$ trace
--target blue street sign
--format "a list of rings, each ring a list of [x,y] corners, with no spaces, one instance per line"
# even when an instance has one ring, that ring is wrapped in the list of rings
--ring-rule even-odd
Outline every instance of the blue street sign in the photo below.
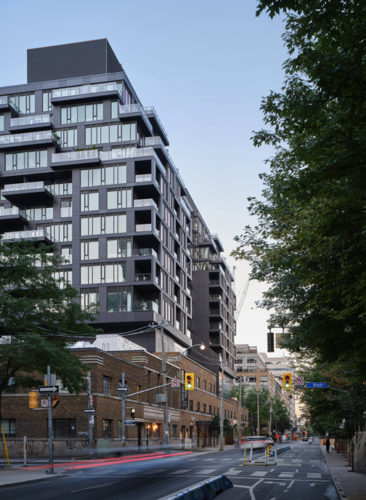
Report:
[[[307,388],[329,388],[329,384],[324,382],[307,382],[306,385]]]

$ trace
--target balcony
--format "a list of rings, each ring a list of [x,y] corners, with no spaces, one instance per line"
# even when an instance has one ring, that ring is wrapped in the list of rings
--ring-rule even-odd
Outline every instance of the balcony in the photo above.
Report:
[[[127,104],[125,105],[119,104],[119,118],[123,119],[124,122],[135,120],[139,123],[142,128],[143,128],[144,132],[150,135],[152,134],[152,126],[149,119],[146,114],[145,110],[141,104],[136,103],[134,104]]]
[[[12,184],[5,185],[2,191],[2,195],[13,204],[20,208],[41,205],[51,204],[53,201],[53,194],[48,190],[43,181]]]
[[[153,179],[152,174],[145,174],[141,175],[135,175],[135,182],[137,183],[148,182],[152,182]]]
[[[154,107],[145,107],[145,110],[146,114],[153,126],[161,137],[165,145],[168,146],[169,142],[167,134],[165,128],[164,128],[160,119]]]
[[[122,85],[115,82],[110,82],[108,83],[103,83],[86,85],[56,89],[52,90],[51,102],[54,104],[95,99],[112,98],[118,98],[122,103]]]
[[[52,128],[52,118],[50,114],[44,114],[40,115],[36,115],[24,116],[16,118],[10,118],[10,124],[9,131],[16,132],[26,130],[37,130],[48,129]]]
[[[135,229],[136,232],[151,232],[152,230],[152,224],[136,224]]]
[[[6,208],[0,207],[0,231],[5,230],[14,230],[21,229],[29,222],[24,211],[20,210],[16,207]]]
[[[135,248],[133,254],[136,257],[155,257],[157,260],[157,253],[154,249],[150,248]]]
[[[172,163],[172,161],[168,151],[167,150],[160,136],[155,136],[151,137],[146,137],[144,141],[146,147],[153,147],[160,160],[164,163],[169,162],[167,163]],[[166,170],[164,167],[164,169],[166,175]]]
[[[60,140],[58,136],[51,131],[41,131],[37,132],[31,132],[22,134],[6,135],[0,135],[0,149],[12,149],[20,147],[24,147],[45,146],[52,145],[58,147],[60,146]]]
[[[135,276],[135,282],[141,283],[142,282],[151,282],[152,280],[152,274],[150,273],[136,273]]]
[[[18,242],[22,240],[32,241],[37,244],[43,244],[52,245],[53,241],[51,235],[44,229],[35,229],[37,230],[32,230],[13,232],[8,232],[3,234],[2,241],[7,243]]]
[[[134,310],[137,311],[152,311],[156,313],[160,312],[159,311],[159,305],[152,301],[141,301],[139,302],[135,302],[134,306]]]
[[[100,163],[100,158],[99,151],[95,149],[91,150],[77,151],[52,154],[51,165],[52,169],[59,169],[74,167],[97,165]]]
[[[18,114],[20,111],[18,107],[16,105],[13,100],[10,96],[0,96],[0,111],[7,111],[9,110],[14,112]]]
[[[134,202],[134,207],[137,208],[149,208],[154,207],[157,211],[158,209],[158,207],[154,200],[150,198],[146,198],[148,199],[135,199]]]

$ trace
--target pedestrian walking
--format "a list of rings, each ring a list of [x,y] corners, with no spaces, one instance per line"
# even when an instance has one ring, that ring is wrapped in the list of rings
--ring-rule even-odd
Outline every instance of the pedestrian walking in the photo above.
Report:
[[[327,437],[325,442],[326,450],[329,454],[330,445],[330,441],[329,437]]]

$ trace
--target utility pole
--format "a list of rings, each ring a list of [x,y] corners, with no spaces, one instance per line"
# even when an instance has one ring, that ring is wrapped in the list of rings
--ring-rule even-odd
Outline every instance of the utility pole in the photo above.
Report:
[[[272,419],[273,405],[272,407],[273,402],[271,398],[270,403],[270,412],[269,429],[269,434],[271,438],[272,436]]]
[[[169,429],[168,414],[169,410],[168,401],[167,378],[166,373],[166,365],[165,350],[164,337],[164,333],[162,328],[158,328],[160,335],[161,340],[162,360],[162,367],[163,383],[164,405],[164,442],[167,447],[169,443]]]
[[[124,391],[125,385],[125,374],[126,373],[122,372],[121,377],[121,389],[122,387],[121,396],[121,445],[125,447],[125,389]]]
[[[259,407],[260,409],[259,402],[259,391],[257,388],[257,434],[259,437],[260,433],[260,420]]]
[[[88,414],[88,440],[89,456],[91,457],[93,454],[93,450],[92,446],[93,442],[93,426],[92,421],[93,423],[94,416],[90,414]],[[92,406],[91,383],[91,373],[92,372],[88,371],[87,378],[88,389],[87,390],[88,406],[88,410],[92,410]]]
[[[50,393],[48,396],[48,427],[49,449],[49,474],[53,474],[54,472],[53,461],[53,432],[52,409],[52,397]],[[47,378],[48,386],[52,386],[51,375],[51,369],[49,364],[47,367]]]
[[[239,427],[238,437],[239,441],[239,445],[240,445],[241,435],[241,415],[242,397],[242,390],[241,381],[241,377],[239,377],[239,409],[238,413]]]
[[[223,417],[224,409],[224,400],[223,402],[224,396],[224,391],[223,393],[224,387],[224,378],[223,365],[222,356],[220,353],[220,357],[221,379],[221,389],[220,416],[220,428],[219,447],[219,451],[223,451],[224,449],[224,436],[223,427],[224,415]]]

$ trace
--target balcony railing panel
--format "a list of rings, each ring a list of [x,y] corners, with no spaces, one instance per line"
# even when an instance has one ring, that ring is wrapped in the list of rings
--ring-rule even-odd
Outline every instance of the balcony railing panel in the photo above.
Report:
[[[43,115],[38,115],[24,116],[16,118],[11,118],[10,121],[10,126],[13,127],[18,127],[23,126],[34,125],[50,123],[52,119],[50,114],[41,114]]]
[[[0,210],[0,217],[3,217],[17,215],[21,216],[26,219],[27,219],[25,211],[18,209],[20,208],[15,207],[5,208],[1,207]]]
[[[135,280],[136,282],[140,282],[151,281],[152,277],[151,273],[136,273],[135,276]]]
[[[9,184],[5,185],[2,191],[4,193],[16,191],[23,191],[41,189],[45,189],[47,190],[43,181],[37,181],[35,182]]]
[[[143,301],[139,302],[135,302],[134,306],[134,310],[139,311],[153,311],[157,313],[159,312],[159,308],[157,304],[155,302],[149,301]]]
[[[109,83],[104,83],[84,85],[80,86],[63,88],[57,89],[52,90],[52,98],[73,97],[99,93],[117,91],[122,100],[122,85],[115,82],[107,82]]]
[[[59,137],[51,131],[41,131],[39,132],[29,132],[22,134],[4,135],[0,135],[0,145],[16,144],[20,144],[26,142],[36,142],[47,141],[51,140],[57,143],[61,142],[60,141]]]
[[[37,230],[32,230],[12,232],[7,232],[3,234],[3,241],[11,240],[32,239],[42,239],[44,238],[53,241],[53,240],[50,234],[44,229],[35,229]]]
[[[158,209],[157,205],[153,199],[135,199],[134,202],[134,207],[136,208],[145,207],[149,207],[153,206],[156,210]]]
[[[85,150],[83,151],[77,151],[58,153],[52,154],[52,163],[64,162],[71,161],[69,162],[76,161],[86,160],[99,159],[99,150]]]
[[[139,249],[134,249],[134,256],[142,257],[146,257],[153,256],[156,258],[157,258],[157,253],[154,249],[150,248],[137,248]]]
[[[152,231],[152,224],[136,224],[136,232]]]

